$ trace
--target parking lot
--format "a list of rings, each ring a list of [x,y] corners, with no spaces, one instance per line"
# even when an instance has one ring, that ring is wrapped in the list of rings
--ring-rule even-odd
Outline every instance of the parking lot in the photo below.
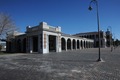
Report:
[[[80,50],[76,50],[58,53],[52,52],[54,53],[44,54],[31,54],[29,53],[25,54],[21,53],[13,54],[0,55],[0,80],[120,80],[120,47],[117,48],[111,52],[110,48],[102,48],[101,51],[101,57],[103,61],[104,62],[99,62],[95,61],[98,59],[98,49],[96,48]]]

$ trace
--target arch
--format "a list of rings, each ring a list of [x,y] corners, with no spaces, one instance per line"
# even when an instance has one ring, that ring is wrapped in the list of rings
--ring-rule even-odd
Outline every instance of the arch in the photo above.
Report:
[[[73,49],[76,49],[76,42],[74,38],[72,44],[73,42]]]
[[[88,44],[87,42],[88,45],[88,48],[90,48],[90,42],[88,40]]]
[[[61,38],[61,46],[62,50],[66,50],[66,43],[65,38]]]
[[[89,48],[91,48],[91,42],[89,42]]]
[[[90,42],[90,48],[92,48],[93,44],[92,46],[92,42]]]
[[[92,42],[92,49],[94,46],[94,42]]]
[[[99,47],[99,41],[96,41],[96,47]]]
[[[80,47],[80,44],[78,39],[77,41],[77,49],[81,48]]]
[[[88,34],[86,38],[89,38]]]
[[[89,38],[92,39],[92,35],[89,35]]]
[[[84,40],[84,44],[83,47],[86,48],[85,42]]]
[[[81,47],[83,50],[83,41],[81,39]]]
[[[91,35],[92,38],[90,39],[95,39],[95,36],[93,35]]]
[[[89,41],[86,41],[86,47],[89,48]]]
[[[85,45],[87,49],[88,47],[88,42],[86,40],[86,44]]]
[[[67,49],[71,49],[71,40],[69,39],[67,39]]]

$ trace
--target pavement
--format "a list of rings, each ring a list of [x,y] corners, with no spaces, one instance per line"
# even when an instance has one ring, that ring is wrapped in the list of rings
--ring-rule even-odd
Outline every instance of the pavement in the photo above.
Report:
[[[25,54],[21,53],[13,54],[0,55],[0,80],[120,80],[120,47],[117,48],[111,52],[110,48],[102,48],[101,51],[101,57],[103,61],[102,62],[98,62],[96,61],[98,58],[98,50],[99,49],[95,48],[80,50],[76,50],[64,52],[56,53],[55,52],[47,54]]]

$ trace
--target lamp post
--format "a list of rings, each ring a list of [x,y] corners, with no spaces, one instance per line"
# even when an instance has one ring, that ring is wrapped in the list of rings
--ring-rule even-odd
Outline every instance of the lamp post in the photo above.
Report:
[[[115,33],[113,33],[113,47],[115,47]]]
[[[108,26],[108,29],[110,29],[109,37],[111,38],[109,38],[110,42],[110,46],[111,48],[113,44],[112,39],[112,27],[110,26]]]
[[[91,3],[92,3],[96,4],[97,16],[97,22],[98,30],[98,34],[99,38],[98,36],[99,44],[99,48],[98,53],[99,51],[98,60],[96,61],[100,62],[98,61],[102,61],[101,58],[101,53],[100,49],[101,45],[100,36],[100,32],[99,19],[98,6],[98,1],[96,0],[92,0],[90,3],[89,8],[87,8],[91,11],[92,10]]]

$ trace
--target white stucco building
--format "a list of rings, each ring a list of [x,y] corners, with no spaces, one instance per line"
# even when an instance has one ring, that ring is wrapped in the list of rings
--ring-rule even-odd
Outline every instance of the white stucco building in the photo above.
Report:
[[[15,32],[12,33],[7,36],[7,52],[20,52],[33,53],[37,52],[38,53],[43,53],[43,54],[51,52],[59,52],[71,50],[83,49],[88,48],[92,48],[94,44],[94,40],[92,39],[84,38],[80,37],[67,34],[62,33],[61,31],[61,27],[57,26],[59,27],[54,27],[49,25],[45,22],[42,22],[38,25],[33,27],[29,26],[26,27],[26,31],[25,33],[21,33]]]
[[[98,32],[87,32],[83,33],[78,33],[73,36],[76,36],[84,38],[93,39],[94,41],[94,47],[99,47],[99,37]],[[101,48],[103,48],[107,47],[106,44],[107,40],[106,37],[106,33],[104,31],[100,31],[100,42],[101,46],[100,44]]]

